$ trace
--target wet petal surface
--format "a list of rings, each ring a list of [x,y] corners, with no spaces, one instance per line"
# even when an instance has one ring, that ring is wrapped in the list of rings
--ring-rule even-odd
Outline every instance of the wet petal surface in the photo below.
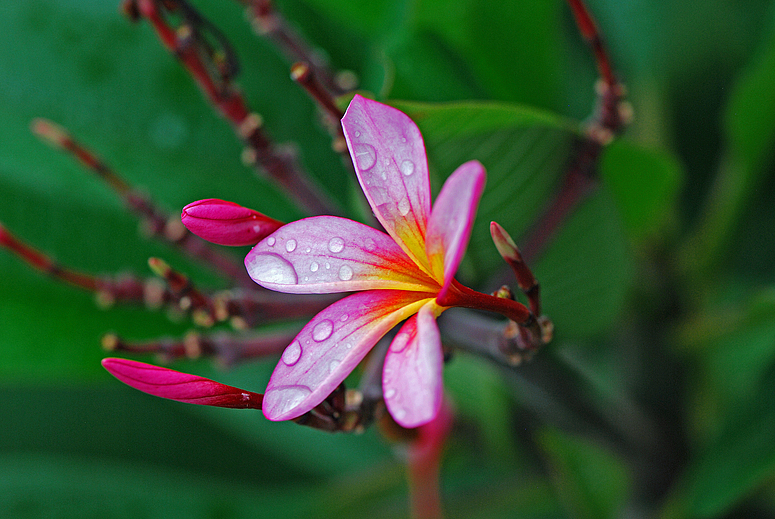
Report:
[[[485,185],[485,168],[477,161],[469,161],[458,167],[446,181],[434,204],[428,227],[426,242],[427,254],[436,279],[443,279],[443,287],[438,297],[442,298],[446,292],[462,259],[470,237],[478,203]]]
[[[401,248],[427,271],[428,265],[424,250],[427,221],[430,214],[431,199],[426,155],[422,137],[415,123],[403,112],[383,104],[356,95],[350,104],[342,121],[344,133],[360,184],[374,213],[387,232],[394,238]]]
[[[443,394],[442,378],[443,356],[440,337],[432,302],[423,306],[418,313],[405,323],[392,342],[387,354],[383,370],[383,395],[388,410],[395,421],[404,427],[413,428],[429,422],[436,416],[441,405]]]
[[[310,410],[324,400],[350,373],[384,334],[397,324],[414,313],[424,304],[432,299],[436,294],[389,290],[379,290],[355,293],[329,306],[314,317],[301,331],[284,352],[272,375],[265,394],[263,409],[265,416],[271,420],[285,420],[295,418]]]
[[[419,269],[416,265],[398,246],[391,237],[370,227],[347,219],[329,216],[321,216],[301,220],[287,224],[256,245],[245,258],[245,264],[249,274],[256,283],[272,290],[291,293],[332,293],[376,289],[392,289],[416,291],[433,291],[439,289],[439,285]]]

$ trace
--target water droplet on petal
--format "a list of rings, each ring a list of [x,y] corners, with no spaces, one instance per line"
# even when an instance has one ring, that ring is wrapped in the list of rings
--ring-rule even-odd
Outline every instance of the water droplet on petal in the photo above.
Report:
[[[334,237],[329,240],[328,246],[329,250],[333,253],[337,253],[341,252],[344,248],[345,243],[343,239],[339,237]]]
[[[291,366],[297,363],[301,356],[302,350],[300,343],[297,341],[295,341],[285,349],[282,355],[282,360],[286,365]]]
[[[290,239],[286,241],[285,247],[287,252],[292,252],[296,249],[297,245],[297,244],[296,240],[292,239]]]
[[[329,372],[332,373],[335,371],[338,366],[339,366],[340,362],[336,360],[332,360],[329,365]]]
[[[346,281],[350,280],[353,276],[353,271],[348,265],[344,265],[340,268],[339,273],[339,277],[342,281]]]
[[[361,133],[360,131],[355,131],[355,135],[356,139],[358,137],[360,137]]]
[[[325,264],[325,268],[328,269],[330,269],[331,266],[329,262],[326,262]]]
[[[333,323],[331,320],[325,319],[315,325],[313,329],[312,334],[313,339],[317,342],[321,342],[327,339],[332,335],[333,329]]]
[[[402,173],[406,176],[410,176],[414,171],[415,167],[414,163],[410,160],[404,160],[400,165],[400,169]]]
[[[345,348],[349,350],[350,349],[354,346],[353,345],[352,343],[346,343],[345,346]]]
[[[273,237],[269,237],[266,242],[269,247],[273,247],[275,245],[276,241],[277,240]]]
[[[407,198],[403,198],[398,204],[398,209],[399,213],[403,216],[406,216],[409,212],[411,208],[409,200]]]
[[[311,393],[310,389],[304,386],[285,386],[267,391],[264,398],[263,404],[263,408],[271,413],[271,416],[279,417],[291,412],[300,405],[305,398]]]
[[[371,251],[375,250],[376,248],[376,243],[371,238],[367,238],[364,244],[366,250]]]
[[[371,169],[376,164],[377,154],[375,149],[372,145],[364,143],[356,143],[353,148],[356,163],[359,168],[364,171]]]
[[[406,413],[405,409],[398,407],[398,408],[390,410],[391,411],[391,415],[398,420],[401,420],[406,414]]]
[[[393,340],[390,346],[390,350],[396,353],[398,353],[404,350],[409,342],[410,338],[410,335],[406,333],[399,333]]]
[[[311,272],[315,272],[318,270],[319,266],[317,262],[312,262],[310,265],[310,270]]]
[[[309,246],[306,250],[306,253],[310,253],[311,252],[311,248]]]
[[[396,393],[395,389],[391,388],[386,391],[384,395],[385,398],[392,398]]]
[[[340,318],[340,319],[343,323],[345,321],[349,318],[348,314],[343,314]]]
[[[298,283],[298,276],[292,264],[288,261],[274,253],[263,253],[254,255],[246,266],[248,271],[252,278],[258,282],[263,282],[284,285],[292,285]]]

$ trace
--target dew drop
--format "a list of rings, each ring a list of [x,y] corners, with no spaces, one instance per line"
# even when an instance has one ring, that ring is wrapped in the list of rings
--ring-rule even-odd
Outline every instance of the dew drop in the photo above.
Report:
[[[415,166],[413,162],[409,160],[404,160],[400,165],[400,169],[402,173],[406,176],[410,176],[414,172]]]
[[[398,204],[398,209],[399,213],[403,216],[406,216],[409,212],[411,207],[410,204],[409,200],[407,198],[403,198]]]
[[[333,329],[333,322],[327,319],[323,320],[314,326],[312,333],[313,340],[317,342],[321,342],[327,339],[332,335]]]
[[[354,134],[356,138],[359,137],[360,137],[361,133],[360,131],[355,131],[355,134]]]
[[[269,237],[266,242],[269,247],[273,247],[275,245],[276,241],[277,240],[273,237]]]
[[[291,366],[297,363],[301,356],[302,350],[300,343],[297,341],[295,341],[285,349],[282,355],[282,360],[286,365]]]
[[[367,251],[372,251],[376,249],[376,243],[371,238],[367,238],[364,245]]]
[[[395,409],[390,409],[390,413],[395,419],[399,420],[403,419],[406,415],[406,413],[405,409],[399,407]]]
[[[332,360],[329,365],[329,373],[333,373],[340,364],[340,362],[336,360]]]
[[[393,340],[390,346],[390,350],[395,353],[398,353],[404,350],[409,342],[410,339],[410,335],[406,333],[399,333]]]
[[[349,315],[347,314],[343,314],[340,318],[341,321],[344,322],[349,318]]]
[[[315,272],[318,270],[319,266],[320,265],[316,262],[312,262],[310,265],[310,270],[311,272]]]
[[[331,267],[330,263],[326,262],[325,264],[325,268],[328,269],[332,268]]]
[[[395,389],[391,388],[386,391],[384,395],[385,398],[392,398],[396,393]]]
[[[371,169],[376,164],[377,154],[375,149],[372,145],[364,143],[356,143],[353,148],[356,162],[359,168],[364,171]]]
[[[343,239],[339,237],[334,237],[329,240],[328,247],[331,253],[337,253],[341,252],[344,248],[345,244]]]
[[[262,225],[254,225],[252,228],[253,232],[258,234],[259,233],[261,232]]]
[[[296,249],[297,245],[297,244],[296,240],[292,239],[290,239],[286,241],[285,248],[288,253],[292,252]]]
[[[311,392],[310,389],[304,386],[285,386],[267,391],[265,395],[262,407],[267,415],[279,419],[285,419],[287,414],[291,412],[298,407]]]
[[[283,285],[293,285],[298,283],[298,276],[292,264],[283,258],[273,253],[263,253],[254,255],[247,263],[246,267],[250,275],[255,281]]]
[[[310,253],[311,252],[311,248],[308,247],[306,250],[306,253]]]
[[[352,343],[346,343],[345,346],[345,348],[349,350],[350,349],[352,349],[353,345]]]
[[[353,275],[353,271],[348,265],[344,265],[340,268],[339,272],[339,276],[340,280],[345,281],[352,279]]]

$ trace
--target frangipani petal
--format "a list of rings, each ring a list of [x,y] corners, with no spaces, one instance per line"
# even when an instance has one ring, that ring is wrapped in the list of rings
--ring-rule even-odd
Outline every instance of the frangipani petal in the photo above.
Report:
[[[188,230],[199,237],[216,244],[232,246],[254,245],[284,224],[261,213],[232,202],[216,199],[204,199],[189,204],[182,209],[181,221]]]
[[[232,408],[246,408],[261,409],[263,396],[259,394],[218,383],[209,379],[127,359],[115,358],[107,358],[102,360],[103,367],[119,380],[132,387],[148,394],[181,402],[203,405]]]
[[[374,213],[384,228],[407,254],[427,271],[428,265],[424,251],[427,220],[430,214],[431,200],[426,156],[422,137],[415,123],[403,112],[383,104],[356,95],[351,102],[342,120],[342,127],[360,184]]]
[[[484,188],[486,177],[484,167],[477,161],[469,161],[458,167],[446,181],[434,204],[427,231],[426,246],[427,253],[435,279],[443,279],[443,286],[437,297],[443,298],[452,280],[465,252],[470,237],[478,203]]]
[[[422,307],[419,312],[407,321],[393,340],[386,356],[383,372],[383,396],[388,410],[396,422],[407,428],[414,428],[429,422],[438,414],[443,398],[442,374],[443,366],[443,356],[439,330],[435,320],[434,303],[430,302]]]
[[[321,403],[349,374],[384,334],[401,321],[414,313],[425,303],[432,300],[435,294],[392,290],[375,290],[353,294],[329,306],[314,317],[302,330],[284,352],[271,377],[264,397],[263,412],[269,420],[286,420],[298,417]]]
[[[375,289],[391,289],[415,291],[436,291],[440,286],[419,269],[415,263],[402,251],[390,236],[365,225],[347,219],[330,216],[319,216],[292,222],[282,227],[256,245],[245,258],[245,265],[250,276],[258,284],[272,290],[290,293],[333,293]]]

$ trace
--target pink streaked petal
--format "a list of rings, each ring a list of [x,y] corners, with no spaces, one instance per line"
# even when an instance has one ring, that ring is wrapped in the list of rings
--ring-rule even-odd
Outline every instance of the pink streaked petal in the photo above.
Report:
[[[256,245],[245,258],[245,265],[250,276],[259,285],[272,290],[290,293],[333,293],[375,289],[390,289],[416,291],[438,291],[439,285],[423,272],[417,266],[398,246],[390,236],[373,228],[347,219],[330,216],[319,216],[292,222],[282,227]]]
[[[469,161],[458,167],[447,180],[435,202],[428,226],[426,246],[435,279],[443,279],[443,287],[438,297],[443,298],[463,257],[470,237],[478,203],[484,188],[486,177],[484,167],[477,161]]]
[[[315,316],[302,330],[284,352],[273,373],[266,390],[263,408],[264,415],[271,420],[284,420],[296,418],[318,405],[344,380],[384,334],[433,298],[435,294],[389,290],[378,290],[353,294],[331,305]]]
[[[261,409],[263,395],[219,383],[209,379],[176,371],[169,369],[131,360],[116,358],[107,358],[102,360],[103,367],[120,381],[134,388],[151,395],[187,403],[232,408],[246,408]]]
[[[422,307],[419,312],[405,323],[391,344],[385,360],[383,372],[383,395],[388,410],[396,422],[407,428],[413,428],[428,423],[436,417],[441,405],[443,394],[442,378],[443,356],[439,331],[435,318],[434,303],[430,302]]]
[[[216,244],[232,246],[254,245],[284,224],[258,212],[231,202],[215,199],[205,199],[188,204],[182,211],[181,220],[185,227],[194,234],[206,240]]]
[[[424,250],[427,221],[430,214],[430,190],[426,155],[422,137],[415,123],[403,112],[378,102],[356,95],[351,102],[342,120],[344,133],[360,184],[374,213],[387,232],[391,235],[406,253],[427,270],[428,264]]]

